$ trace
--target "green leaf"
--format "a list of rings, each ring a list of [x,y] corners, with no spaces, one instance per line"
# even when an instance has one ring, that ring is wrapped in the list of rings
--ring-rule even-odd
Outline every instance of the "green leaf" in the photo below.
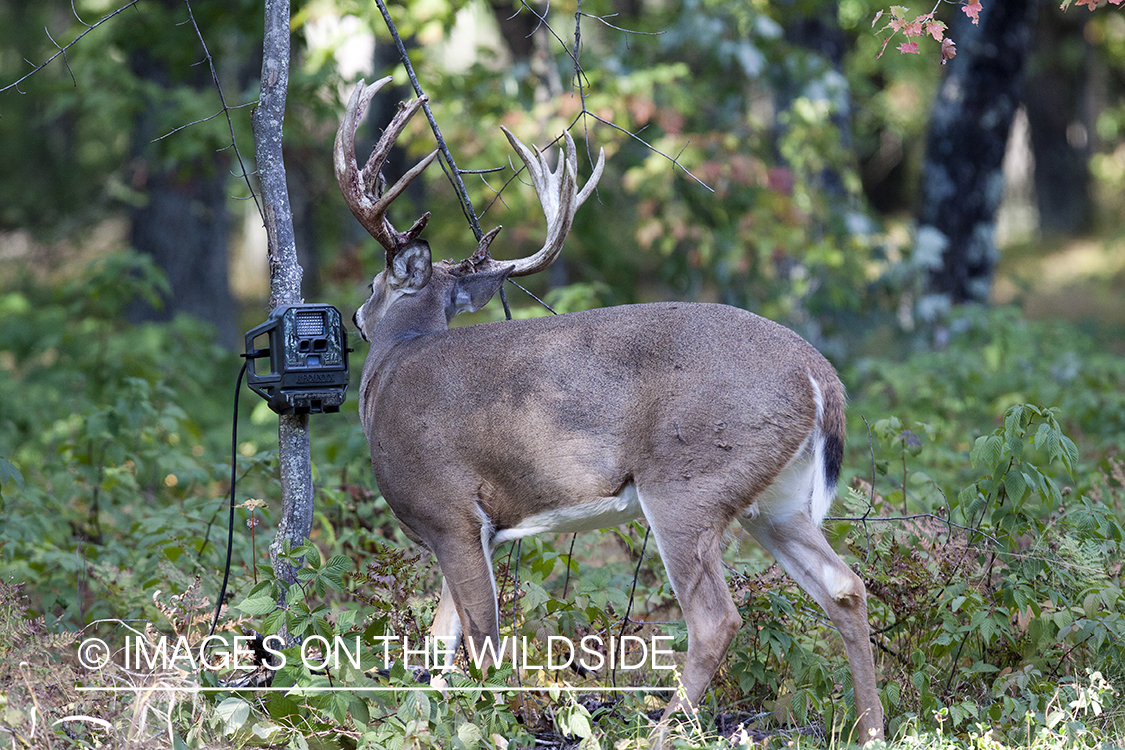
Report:
[[[973,465],[992,474],[1003,459],[1003,441],[999,435],[991,435],[978,437],[970,454],[970,460]]]
[[[1024,414],[1024,408],[1020,405],[1014,405],[1007,412],[1004,419],[1004,426],[1005,436],[1010,440],[1019,438],[1022,431],[1022,418]]]
[[[457,737],[464,745],[469,750],[473,750],[481,745],[484,741],[484,735],[481,729],[474,724],[470,723],[463,723],[457,729]]]
[[[1004,480],[1004,485],[1010,499],[1017,502],[1022,502],[1028,492],[1028,482],[1026,476],[1021,472],[1014,469],[1006,473]]]
[[[1037,449],[1042,449],[1047,443],[1051,434],[1052,430],[1048,423],[1044,422],[1039,425],[1034,438],[1034,444]]]
[[[344,555],[334,555],[327,560],[323,569],[325,573],[330,573],[337,576],[341,576],[350,571],[353,566],[352,560],[348,557]]]
[[[271,635],[276,633],[280,630],[283,623],[285,622],[286,610],[277,608],[266,616],[262,624],[262,631],[264,635]]]
[[[250,704],[236,696],[224,700],[215,708],[215,714],[223,723],[223,735],[232,734],[241,728],[249,718],[250,712]]]
[[[278,720],[282,720],[299,715],[299,707],[296,702],[282,693],[272,693],[267,703],[267,709],[271,718]]]
[[[593,729],[588,711],[582,706],[575,704],[571,704],[559,712],[557,719],[558,727],[561,734],[568,735],[585,739],[593,736]]]
[[[1062,450],[1061,457],[1064,465],[1070,475],[1074,478],[1079,456],[1077,446],[1068,436],[1061,435]]]
[[[889,705],[896,707],[900,705],[902,694],[902,683],[892,680],[886,682],[884,692],[887,697]]]
[[[254,736],[263,739],[267,739],[276,732],[281,731],[283,728],[278,725],[266,722],[267,723],[256,723],[251,730]]]
[[[550,595],[541,586],[529,581],[525,581],[522,585],[526,592],[521,602],[525,612],[532,612],[537,610],[545,604],[550,599]]]
[[[10,480],[14,481],[18,487],[22,490],[24,486],[24,479],[17,467],[0,456],[0,488]]]
[[[277,607],[277,603],[275,599],[269,596],[260,596],[249,597],[245,599],[240,603],[234,606],[241,611],[251,615],[265,615],[274,611]]]

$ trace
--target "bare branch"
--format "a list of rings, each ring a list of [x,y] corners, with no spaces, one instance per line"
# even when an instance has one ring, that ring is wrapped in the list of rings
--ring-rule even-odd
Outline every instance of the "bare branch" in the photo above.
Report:
[[[647,148],[657,154],[667,159],[704,188],[713,193],[714,189],[701,180],[679,162],[678,157],[671,157],[630,131],[593,113],[594,112],[585,111],[578,116],[588,116],[625,134],[644,145]]]
[[[549,6],[542,15],[528,4],[525,0],[521,0],[522,6],[527,8],[538,19],[540,23],[558,42],[562,48],[571,59],[574,65],[576,73],[579,77],[584,77],[577,55],[578,51],[578,40],[580,35],[576,33],[576,41],[574,53],[568,49],[566,43],[553,28],[546,19],[546,13],[549,12]],[[578,5],[580,13],[581,4],[580,0]],[[585,108],[585,102],[583,97],[583,108]]]
[[[504,171],[507,167],[497,167],[493,168],[474,170],[468,170],[462,169],[458,170],[460,174],[471,174],[480,175]]]
[[[44,31],[48,38],[62,56],[65,67],[72,80],[72,84],[77,88],[77,82],[66,55],[65,49],[60,46],[53,37],[47,27],[44,27]]]
[[[582,17],[592,17],[604,23],[604,19],[582,12],[581,0],[578,0],[575,18],[575,40],[571,51],[542,15],[529,6],[525,0],[521,0],[523,6],[533,13],[555,38],[574,63],[575,77],[578,85],[582,108],[578,117],[571,124],[571,128],[579,120],[588,116],[620,131],[644,145],[648,149],[667,159],[698,183],[709,191],[714,192],[712,188],[697,177],[678,160],[678,156],[674,158],[665,154],[632,132],[600,117],[586,108],[585,84],[589,83],[580,64],[580,26]],[[622,29],[628,33],[661,34],[665,32],[632,32]],[[588,145],[589,141],[587,136],[587,156],[590,157]]]
[[[88,28],[64,46],[60,47],[51,39],[58,49],[51,57],[20,78],[0,89],[0,94],[12,88],[18,89],[19,84],[33,76],[60,56],[65,56],[67,50],[81,40],[84,36],[114,17],[139,3],[141,0],[131,0],[131,1],[106,15],[93,24],[86,24],[79,19],[79,21]]]
[[[617,31],[629,34],[658,36],[667,33],[665,30],[647,32],[628,29],[609,23],[606,19],[615,17],[619,14],[614,13],[604,16],[600,16],[583,12],[579,12],[581,16],[599,21],[606,26]]]
[[[71,7],[72,13],[77,21],[82,25],[88,28],[92,28],[90,24],[86,23],[79,15],[77,11],[73,0],[71,0]]]
[[[474,234],[475,239],[479,241],[484,234],[460,176],[460,172],[434,118],[428,100],[423,101],[422,107],[437,141],[442,158],[439,162],[455,190],[464,213]],[[425,96],[406,51],[405,46],[394,24],[383,0],[376,0],[377,5],[391,34],[416,95],[419,99]]]
[[[162,135],[153,138],[150,142],[155,143],[183,130],[198,124],[202,124],[218,117],[227,112],[225,108],[207,117],[195,120],[175,128]],[[227,108],[231,110],[240,109],[256,106],[260,103],[257,100],[238,105],[234,105]],[[219,150],[225,150],[233,145],[232,144]]]
[[[262,219],[265,224],[265,214],[249,178],[249,174],[238,146],[229,107],[226,102],[224,93],[211,55],[196,21],[191,7],[190,0],[183,0],[187,9],[190,22],[204,51],[205,59],[207,63],[222,106],[222,112],[226,117],[231,140],[231,147],[234,152],[241,171],[241,175],[247,186]]]

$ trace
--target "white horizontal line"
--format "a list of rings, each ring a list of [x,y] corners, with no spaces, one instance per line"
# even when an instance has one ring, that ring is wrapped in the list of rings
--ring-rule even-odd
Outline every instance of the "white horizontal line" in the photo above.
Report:
[[[326,692],[442,692],[440,688],[425,686],[393,687],[378,686],[358,687],[339,686],[240,687],[219,687],[154,685],[156,686],[120,686],[114,687],[80,686],[75,689],[80,692],[125,693],[154,692],[152,691],[201,693],[220,692],[274,692],[297,693]],[[451,687],[445,688],[445,692],[548,692],[553,691],[583,693],[642,692],[660,692],[675,691],[674,687],[597,687],[541,686],[502,687],[492,686],[470,687]]]

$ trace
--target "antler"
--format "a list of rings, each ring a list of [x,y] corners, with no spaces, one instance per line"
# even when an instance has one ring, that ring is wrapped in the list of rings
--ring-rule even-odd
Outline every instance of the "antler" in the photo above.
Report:
[[[544,153],[536,147],[529,149],[509,131],[501,127],[509,141],[526,166],[547,220],[547,239],[542,248],[534,254],[523,259],[503,262],[514,265],[509,276],[531,275],[548,267],[558,255],[572,224],[575,213],[593,191],[602,173],[604,165],[604,150],[600,150],[598,159],[591,176],[580,192],[577,188],[577,151],[573,140],[568,132],[564,132],[565,143],[554,171],[549,168]],[[483,240],[473,259],[487,258],[487,243]]]
[[[367,86],[361,78],[351,97],[337,132],[333,152],[335,172],[346,203],[355,217],[386,250],[388,266],[399,249],[418,237],[431,215],[427,211],[405,232],[398,232],[386,217],[386,209],[434,159],[438,152],[434,150],[405,174],[388,190],[382,190],[384,185],[381,169],[395,141],[410,119],[428,98],[424,95],[401,106],[376,145],[362,170],[358,168],[354,143],[356,131],[369,102],[376,92],[392,79],[388,76]]]

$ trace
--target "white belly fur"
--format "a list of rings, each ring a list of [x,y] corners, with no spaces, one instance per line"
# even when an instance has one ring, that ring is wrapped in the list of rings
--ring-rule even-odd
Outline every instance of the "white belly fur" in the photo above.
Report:
[[[596,500],[592,502],[557,509],[528,517],[516,526],[499,531],[492,540],[493,547],[507,541],[545,532],[562,533],[588,531],[612,527],[637,519],[643,515],[635,482],[628,482],[617,495]]]
[[[821,487],[819,451],[803,447],[774,480],[744,511],[744,520],[751,521],[763,515],[765,520],[776,523],[804,510],[818,525],[828,510],[832,496]],[[628,482],[617,495],[541,513],[524,519],[520,524],[497,532],[490,542],[493,548],[504,542],[542,533],[572,533],[613,527],[645,516],[635,482]]]

